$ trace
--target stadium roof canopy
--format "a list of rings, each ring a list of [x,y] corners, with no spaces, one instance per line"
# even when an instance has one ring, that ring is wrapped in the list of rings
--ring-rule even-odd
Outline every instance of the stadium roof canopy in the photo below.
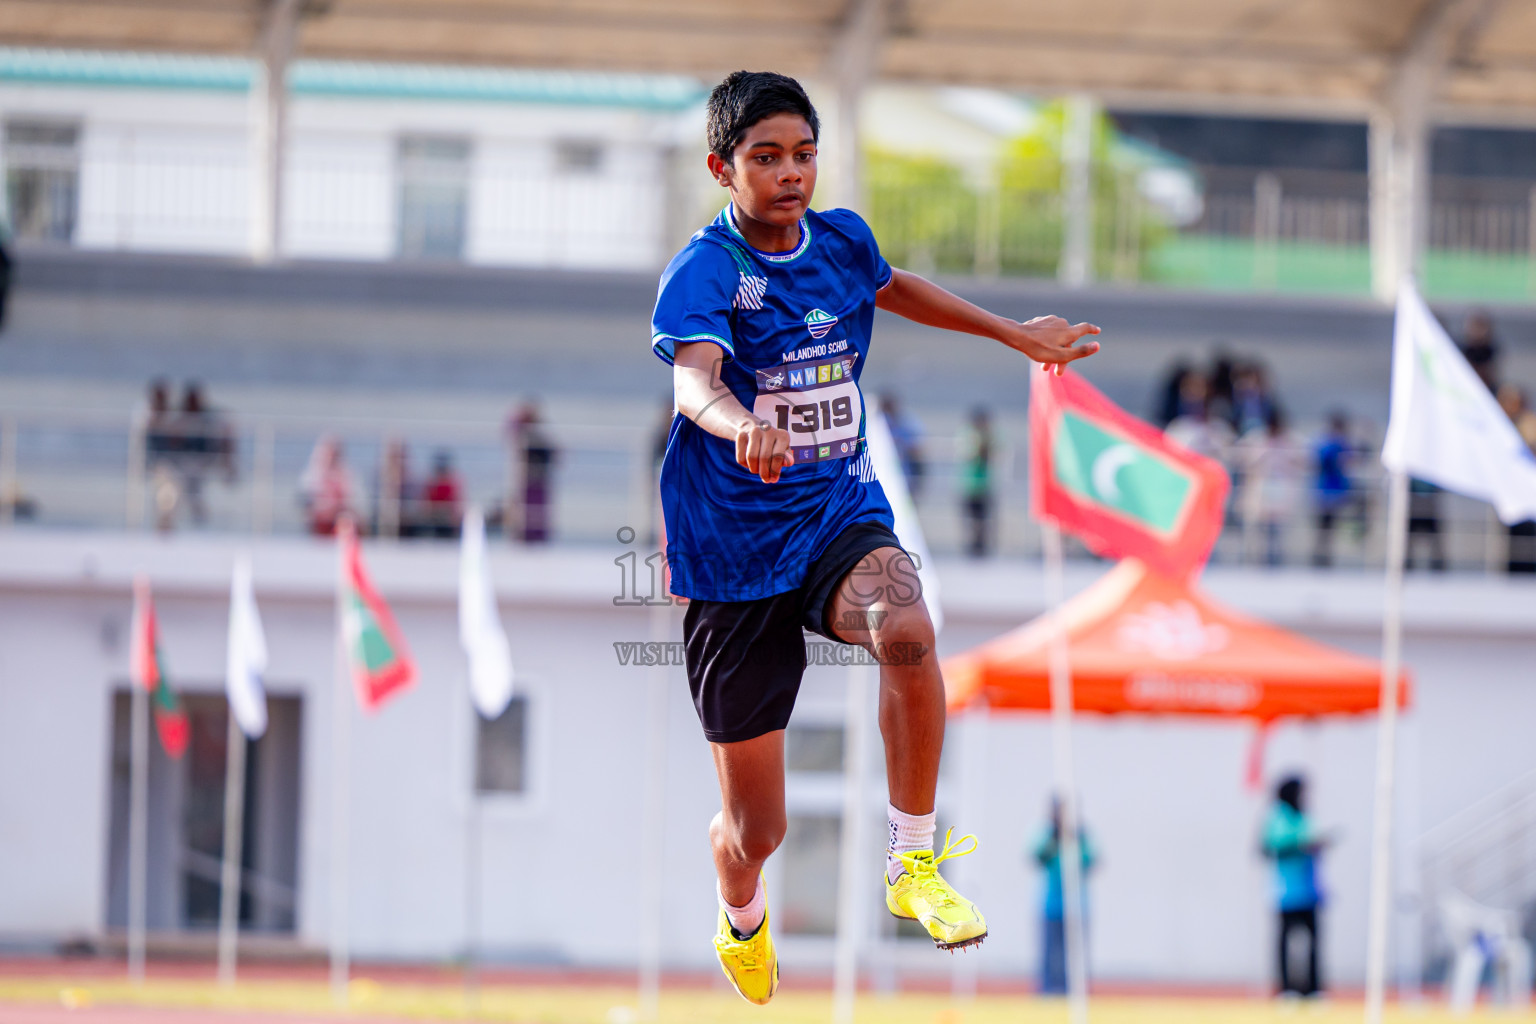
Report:
[[[1426,112],[1432,120],[1536,123],[1536,5],[1525,0],[1072,0],[498,0],[0,0],[0,42],[22,46],[234,54],[255,53],[270,10],[300,10],[296,57],[657,72],[713,78],[730,69],[770,67],[806,77],[837,75],[850,32],[877,36],[869,77],[888,80],[993,86],[1039,92],[1091,92],[1111,105],[1359,118],[1386,105],[1403,62],[1438,40],[1437,80]]]

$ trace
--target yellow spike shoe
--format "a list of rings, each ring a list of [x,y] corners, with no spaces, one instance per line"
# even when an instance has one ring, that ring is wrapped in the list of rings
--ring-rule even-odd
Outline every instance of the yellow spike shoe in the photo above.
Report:
[[[765,908],[764,920],[753,935],[745,940],[736,939],[724,909],[719,910],[717,934],[713,941],[723,971],[735,990],[747,1001],[759,1005],[768,1003],[778,988],[779,976],[776,954],[769,928],[769,919]]]
[[[944,847],[937,857],[929,850],[897,854],[906,869],[893,884],[886,875],[886,904],[890,913],[897,918],[919,921],[939,948],[951,951],[980,944],[987,935],[987,925],[982,915],[971,902],[958,894],[937,871],[942,861],[974,852],[978,845],[975,835],[964,835],[958,844],[951,842],[953,828],[946,833]],[[959,849],[968,839],[972,844],[969,848]]]

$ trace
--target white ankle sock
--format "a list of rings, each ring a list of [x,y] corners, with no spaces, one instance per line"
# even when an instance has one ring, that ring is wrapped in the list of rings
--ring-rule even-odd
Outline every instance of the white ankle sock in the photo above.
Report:
[[[720,890],[717,881],[717,898],[729,921],[732,928],[741,936],[750,936],[755,933],[765,919],[766,913],[765,889],[760,875],[753,896],[747,905],[740,907],[734,906],[727,902]]]
[[[889,837],[887,859],[887,880],[892,883],[907,869],[896,854],[932,849],[936,824],[936,812],[920,815],[907,814],[888,802]]]

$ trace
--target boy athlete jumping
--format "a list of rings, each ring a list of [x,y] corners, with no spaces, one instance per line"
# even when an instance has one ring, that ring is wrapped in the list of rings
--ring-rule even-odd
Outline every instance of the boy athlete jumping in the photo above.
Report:
[[[937,873],[942,860],[975,850],[974,836],[933,851],[935,793],[945,721],[945,702],[930,619],[916,584],[915,568],[893,532],[893,516],[865,451],[865,407],[859,385],[876,306],[925,325],[992,338],[1042,363],[1059,365],[1097,352],[1098,343],[1074,344],[1099,328],[1047,316],[1021,323],[992,314],[882,259],[868,225],[852,210],[810,211],[817,170],[818,116],[799,83],[780,74],[742,71],[727,77],[708,98],[708,167],[731,201],[668,265],[661,280],[652,326],[654,351],[674,368],[675,414],[660,477],[673,593],[690,599],[684,619],[685,660],[692,695],[714,757],[723,803],[710,828],[720,907],[715,945],[724,972],[741,996],[760,1005],[773,997],[779,978],[760,869],[786,834],[783,741],[806,663],[803,629],[868,650],[881,663],[879,712],[889,787],[889,840],[885,874],[886,904],[892,915],[919,921],[941,949],[979,944],[988,934],[983,916]]]

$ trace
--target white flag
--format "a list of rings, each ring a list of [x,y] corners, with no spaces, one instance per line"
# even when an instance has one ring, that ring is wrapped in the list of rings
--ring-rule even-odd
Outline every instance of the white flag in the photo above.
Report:
[[[241,555],[236,560],[232,576],[226,670],[226,691],[231,710],[245,735],[254,740],[264,734],[267,724],[267,709],[262,677],[267,665],[267,653],[263,629],[256,606],[249,557]]]
[[[1431,313],[1411,280],[1405,280],[1399,291],[1395,317],[1390,417],[1382,454],[1383,465],[1449,490],[1489,502],[1506,524],[1536,518],[1536,459],[1500,406]]]
[[[459,596],[459,627],[461,644],[468,659],[471,695],[478,712],[487,719],[495,719],[507,708],[513,694],[513,670],[509,644],[501,623],[486,563],[483,515],[478,507],[470,506],[465,512],[462,530]]]
[[[870,460],[894,515],[894,531],[903,546],[918,562],[918,575],[927,609],[936,634],[942,629],[943,620],[938,579],[917,516],[894,439],[883,411],[877,410],[866,419],[866,431]]]

